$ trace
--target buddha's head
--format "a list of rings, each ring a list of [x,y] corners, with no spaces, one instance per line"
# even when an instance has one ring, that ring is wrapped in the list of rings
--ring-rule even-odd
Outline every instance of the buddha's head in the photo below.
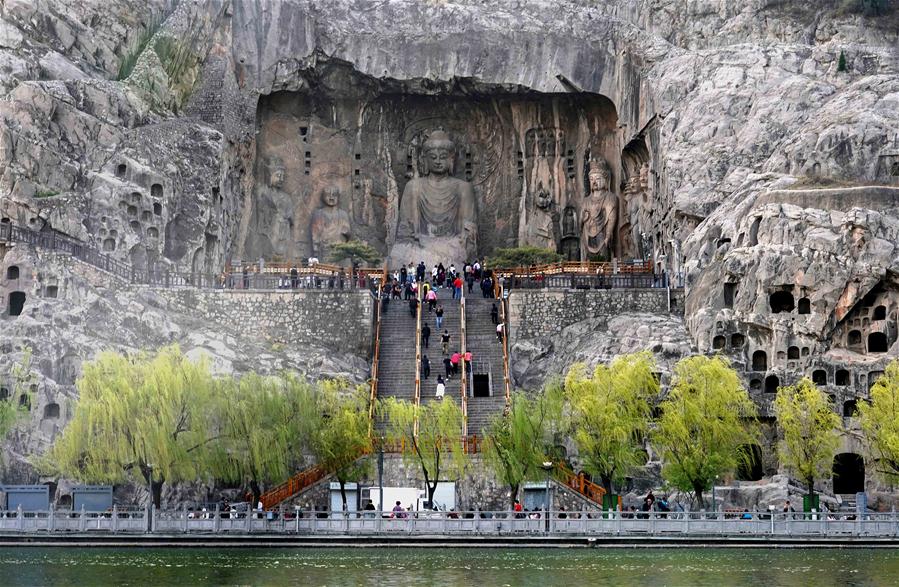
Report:
[[[339,204],[340,191],[337,186],[331,185],[322,189],[320,197],[323,204],[328,207],[335,207]]]
[[[436,130],[430,134],[422,146],[427,164],[427,172],[436,175],[444,175],[452,173],[453,162],[455,150],[455,145],[446,132],[442,130]]]

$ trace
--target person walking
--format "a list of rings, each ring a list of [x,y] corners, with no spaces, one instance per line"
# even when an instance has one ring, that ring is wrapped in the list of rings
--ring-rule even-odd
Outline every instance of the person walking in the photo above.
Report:
[[[449,357],[444,357],[443,361],[445,369],[446,378],[450,380],[453,373],[453,368]]]
[[[497,325],[499,322],[499,315],[497,303],[493,302],[491,310],[491,316],[492,324]]]
[[[503,324],[499,323],[496,328],[496,333],[497,339],[499,342],[503,342]]]
[[[435,290],[430,290],[427,295],[428,311],[430,314],[436,306],[438,298],[437,294]]]
[[[448,350],[451,337],[447,329],[444,329],[443,333],[441,336],[442,349],[444,355],[448,354]]]
[[[418,305],[419,303],[417,299],[413,297],[409,299],[408,306],[409,304],[410,315],[414,318],[416,318],[417,314]]]
[[[427,324],[423,324],[421,334],[422,340],[422,344],[424,348],[429,348],[429,339],[431,332],[430,328]]]
[[[416,269],[416,281],[421,282],[425,280],[426,267],[423,261],[420,262]]]
[[[469,372],[471,371],[471,363],[473,355],[470,351],[466,350],[466,351],[463,356],[463,359],[465,363],[466,371]]]
[[[427,355],[422,355],[421,364],[421,374],[423,379],[428,379],[430,375],[431,368],[430,367],[430,363]]]
[[[459,363],[461,359],[461,356],[459,352],[454,352],[451,356],[450,360],[452,367],[453,375],[458,375],[459,371]]]
[[[436,327],[438,332],[442,326],[443,322],[444,314],[444,310],[442,306],[438,304],[435,310],[436,320]]]
[[[399,274],[400,282],[404,285],[407,281],[407,277],[408,275],[407,270],[405,265],[403,265],[400,270]]]
[[[462,295],[462,290],[463,282],[460,276],[456,276],[453,282],[453,288],[454,299],[461,299]]]
[[[436,393],[436,398],[442,400],[445,394],[445,383],[442,377],[439,374],[437,378]]]

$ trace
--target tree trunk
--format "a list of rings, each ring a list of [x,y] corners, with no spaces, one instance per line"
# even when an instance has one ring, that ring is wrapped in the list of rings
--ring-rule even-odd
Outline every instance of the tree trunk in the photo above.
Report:
[[[255,479],[251,479],[249,483],[250,489],[252,494],[253,500],[252,504],[250,504],[250,509],[255,509],[257,505],[260,501],[261,495],[261,491],[260,487],[258,483]]]
[[[342,512],[348,512],[347,504],[347,500],[345,488],[345,480],[341,478],[338,478],[342,500]]]
[[[520,490],[520,484],[511,484],[510,487],[510,492],[512,509],[514,509],[514,505],[518,498],[519,488]]]
[[[161,508],[161,496],[162,488],[164,484],[164,480],[153,480],[151,487],[152,498],[154,505],[157,509]]]
[[[700,510],[704,508],[703,493],[703,487],[700,485],[696,485],[694,488],[695,496],[695,500]],[[713,503],[713,509],[717,506]]]
[[[612,495],[613,493],[612,480],[610,476],[601,476],[601,482],[604,489],[608,495]]]
[[[810,478],[806,480],[807,484],[808,494],[810,496],[814,494],[814,478]]]
[[[439,482],[435,481],[427,484],[428,502],[428,506],[431,510],[434,508],[433,499],[434,494],[436,491],[437,483]]]

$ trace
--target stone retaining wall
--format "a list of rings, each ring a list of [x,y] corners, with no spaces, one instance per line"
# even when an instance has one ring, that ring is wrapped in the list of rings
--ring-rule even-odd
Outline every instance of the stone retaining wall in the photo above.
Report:
[[[627,312],[640,312],[656,314],[669,314],[669,294],[666,288],[653,289],[567,290],[515,290],[510,293],[509,302],[510,334],[513,340],[545,337],[560,333],[566,327],[589,318],[608,317]],[[683,313],[683,295],[672,290],[671,312]]]
[[[367,290],[338,291],[322,290],[258,291],[234,290],[213,290],[152,288],[155,293],[180,307],[187,313],[211,322],[277,343],[301,346],[311,344],[365,357],[369,356],[372,333],[372,298]]]

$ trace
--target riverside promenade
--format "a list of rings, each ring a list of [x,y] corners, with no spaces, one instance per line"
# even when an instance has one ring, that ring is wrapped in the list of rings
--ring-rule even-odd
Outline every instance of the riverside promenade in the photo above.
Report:
[[[782,546],[837,547],[866,546],[899,547],[899,515],[895,513],[871,513],[860,516],[842,513],[711,513],[551,512],[549,517],[517,517],[515,512],[409,512],[405,518],[388,517],[391,513],[365,512],[347,514],[301,511],[248,513],[220,512],[163,511],[152,514],[152,527],[147,510],[116,510],[105,512],[0,512],[0,545],[145,545],[248,546],[294,545],[337,546],[354,545],[439,546],[556,546],[560,547],[609,545],[656,546]]]

